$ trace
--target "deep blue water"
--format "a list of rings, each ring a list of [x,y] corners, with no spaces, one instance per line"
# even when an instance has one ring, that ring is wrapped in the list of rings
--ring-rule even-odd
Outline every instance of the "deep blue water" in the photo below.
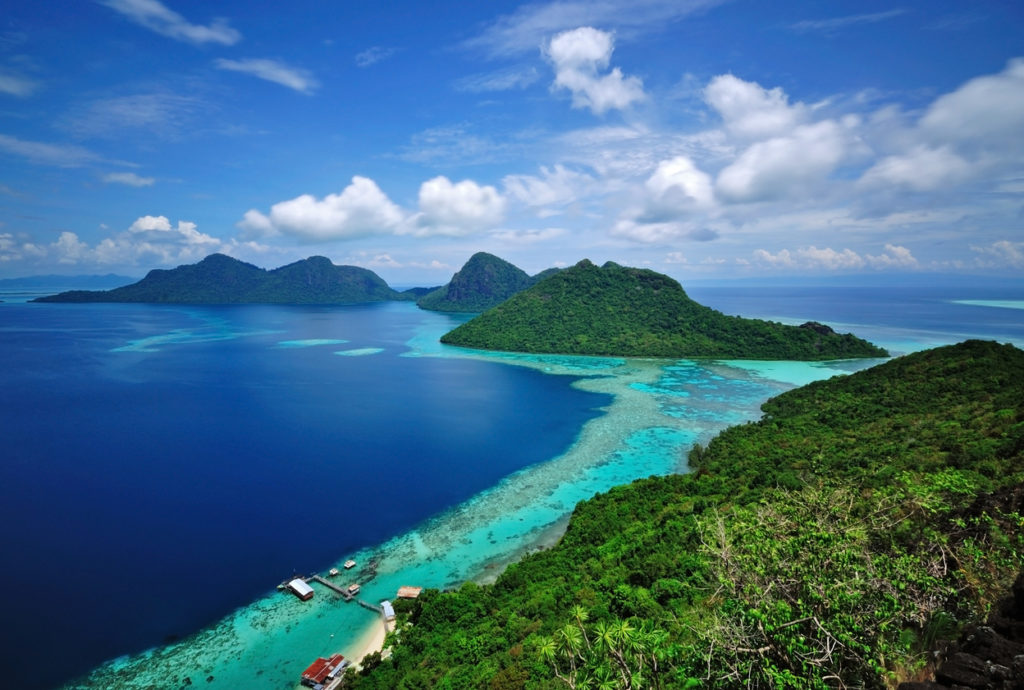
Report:
[[[1010,338],[1018,342],[1024,341],[1024,310],[961,304],[957,300],[1024,300],[1024,290],[1017,288],[968,287],[952,286],[882,288],[864,287],[696,287],[687,288],[688,295],[697,301],[731,315],[736,314],[749,317],[817,320],[833,324],[846,324],[960,335],[978,338]]]
[[[456,358],[401,357],[407,341],[424,321],[450,319],[402,304],[333,308],[251,306],[208,308],[125,305],[24,305],[0,308],[0,358],[4,371],[0,397],[0,553],[4,553],[4,598],[0,643],[4,681],[15,687],[44,687],[88,670],[103,660],[188,634],[272,588],[288,574],[318,570],[358,547],[378,543],[469,497],[521,467],[560,455],[608,398],[570,388],[571,380],[518,367]],[[279,342],[314,338],[349,341],[309,347],[278,347]],[[382,349],[373,355],[337,356],[336,350]],[[146,337],[134,347],[155,351],[114,351]]]

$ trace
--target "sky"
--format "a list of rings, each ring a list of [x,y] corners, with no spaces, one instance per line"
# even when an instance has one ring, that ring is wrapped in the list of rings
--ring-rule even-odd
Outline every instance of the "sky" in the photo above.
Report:
[[[0,15],[0,278],[41,274],[146,273],[221,252],[269,269],[313,255],[374,270],[392,285],[441,285],[477,250],[496,254],[530,273],[589,259],[650,268],[681,279],[855,275],[869,282],[907,272],[1019,277],[1024,269],[1024,3],[997,1],[594,0],[590,2],[384,2],[129,0],[14,1]]]

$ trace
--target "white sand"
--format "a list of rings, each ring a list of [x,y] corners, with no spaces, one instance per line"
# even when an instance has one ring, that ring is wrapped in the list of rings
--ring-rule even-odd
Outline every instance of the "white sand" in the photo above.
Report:
[[[347,659],[351,661],[353,665],[358,665],[364,657],[374,652],[382,652],[386,633],[391,627],[386,628],[384,623],[378,619],[365,631],[363,635],[350,646],[348,651],[351,653],[345,655]]]

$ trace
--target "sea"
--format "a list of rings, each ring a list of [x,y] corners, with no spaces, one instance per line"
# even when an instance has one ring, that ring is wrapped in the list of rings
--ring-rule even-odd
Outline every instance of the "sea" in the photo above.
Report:
[[[0,293],[0,552],[3,556],[0,620],[0,688],[295,688],[301,672],[320,655],[353,654],[380,616],[314,582],[314,598],[304,602],[276,587],[291,578],[341,570],[334,583],[362,585],[359,598],[371,604],[394,598],[400,586],[446,589],[494,579],[509,562],[555,543],[577,502],[637,478],[686,471],[686,454],[695,442],[705,444],[725,427],[758,418],[763,401],[795,386],[872,366],[882,359],[822,363],[670,360],[493,353],[442,346],[438,337],[469,317],[422,311],[409,302],[330,307],[29,303],[35,293],[23,290]],[[689,296],[722,312],[798,324],[812,319],[872,341],[898,355],[978,337],[1024,346],[1024,289],[992,287],[694,287]]]

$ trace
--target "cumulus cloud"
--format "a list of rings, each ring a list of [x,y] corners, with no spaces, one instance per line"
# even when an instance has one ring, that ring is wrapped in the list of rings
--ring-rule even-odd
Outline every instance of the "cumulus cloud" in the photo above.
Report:
[[[403,219],[403,212],[381,190],[374,181],[366,177],[354,176],[350,184],[340,194],[331,194],[320,200],[308,194],[274,204],[267,216],[254,209],[247,211],[237,226],[254,237],[263,237],[279,233],[293,236],[306,241],[321,242],[355,238],[392,232]]]
[[[715,76],[704,90],[704,100],[720,115],[727,130],[733,135],[746,138],[759,139],[788,134],[795,126],[807,120],[808,108],[801,103],[790,105],[786,94],[778,87],[768,90],[753,82],[747,82],[730,74]]]
[[[307,71],[289,66],[280,61],[268,59],[252,59],[234,60],[221,58],[215,61],[215,65],[220,69],[248,74],[267,81],[273,82],[302,93],[311,94],[319,85],[318,81]]]
[[[949,186],[965,179],[972,173],[972,167],[969,163],[945,146],[933,149],[923,145],[915,148],[907,154],[888,156],[879,161],[866,171],[860,181],[865,185],[882,187],[896,186],[918,191],[929,191]]]
[[[862,255],[848,248],[838,251],[828,247],[819,249],[815,246],[804,247],[793,251],[784,248],[775,254],[763,249],[754,250],[753,254],[756,262],[769,267],[799,270],[827,270],[831,271],[856,270],[868,267],[877,269],[898,268],[917,268],[918,262],[907,248],[886,243],[883,253],[877,256]]]
[[[708,210],[714,203],[714,195],[710,176],[698,168],[691,159],[685,156],[679,156],[668,160],[661,161],[654,172],[646,181],[644,185],[647,198],[643,214],[637,219],[643,222],[662,222],[676,218],[697,210]]]
[[[733,162],[721,171],[716,182],[716,190],[727,200],[739,202],[761,201],[782,198],[792,194],[807,195],[809,189],[822,180],[840,164],[847,152],[846,136],[841,125],[830,119],[816,123],[797,127],[787,136],[781,136],[754,143]]]
[[[439,176],[422,183],[419,193],[419,211],[401,232],[421,236],[443,235],[452,236],[464,236],[498,225],[504,217],[505,199],[493,186],[486,185],[482,186],[471,180],[452,183],[447,177]]]
[[[920,121],[920,128],[924,134],[941,142],[958,142],[962,144],[977,144],[1001,147],[1009,145],[1019,150],[1023,138],[1019,135],[1024,129],[1024,59],[1017,58],[1010,61],[1000,74],[982,76],[970,80],[953,92],[942,96],[932,103]]]
[[[120,173],[109,173],[103,176],[103,181],[109,183],[114,183],[137,187],[141,187],[152,186],[156,179],[152,177],[143,177],[131,172],[122,172]]]
[[[908,248],[887,243],[884,247],[884,252],[878,256],[866,255],[866,259],[869,264],[876,268],[916,268],[920,265],[917,260]]]
[[[594,113],[599,115],[610,109],[622,109],[645,98],[641,79],[631,76],[626,78],[618,67],[606,73],[614,47],[612,34],[589,27],[583,27],[557,34],[546,46],[543,52],[555,69],[554,89],[566,89],[572,94],[573,108],[588,108]]]
[[[100,3],[116,11],[135,23],[159,34],[175,40],[197,44],[214,43],[225,45],[233,45],[242,39],[241,33],[229,26],[227,20],[218,17],[208,25],[200,25],[191,23],[182,16],[157,0],[96,0]]]
[[[1005,267],[1024,268],[1024,242],[1012,242],[1008,240],[1001,240],[986,246],[971,246],[971,250],[981,255],[979,264],[986,267],[999,268]]]
[[[44,248],[47,256],[63,264],[92,265],[170,265],[197,261],[211,253],[225,250],[229,245],[216,238],[199,231],[195,223],[181,220],[174,226],[166,216],[146,216],[139,217],[127,230],[115,234],[102,240],[94,246],[82,241],[76,233],[68,231],[61,232],[57,240]]]

